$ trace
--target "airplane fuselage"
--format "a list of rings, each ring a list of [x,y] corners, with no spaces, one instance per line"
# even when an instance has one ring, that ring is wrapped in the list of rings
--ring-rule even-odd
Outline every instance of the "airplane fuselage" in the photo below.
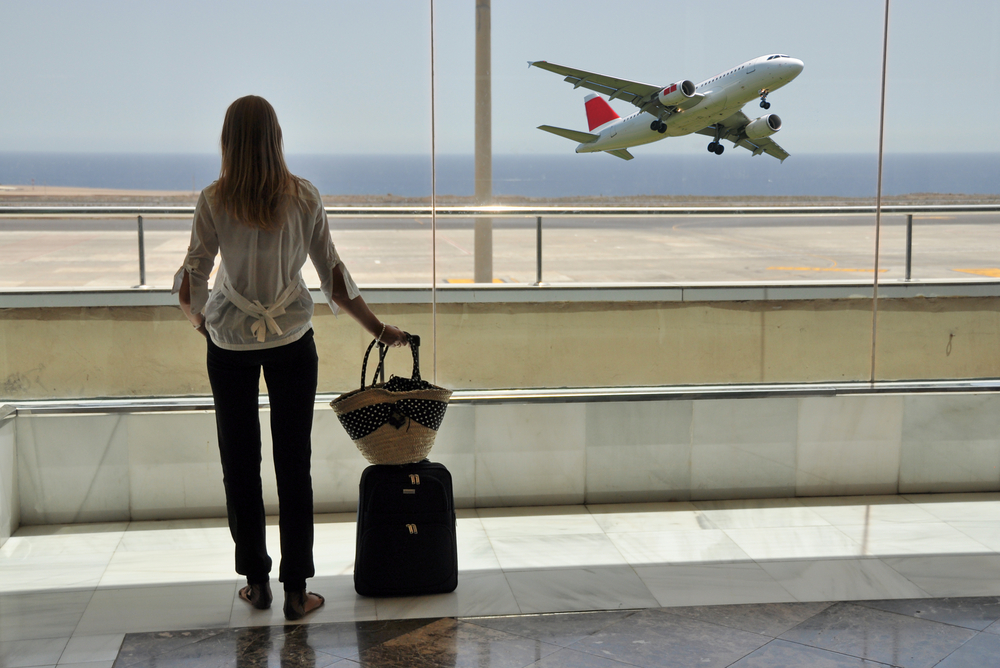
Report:
[[[785,56],[768,55],[753,59],[696,85],[695,93],[705,96],[699,103],[685,110],[679,110],[661,119],[667,125],[664,133],[650,126],[659,118],[644,111],[638,111],[624,118],[613,120],[592,131],[599,139],[578,145],[576,153],[598,152],[628,148],[653,142],[666,138],[687,135],[724,120],[740,110],[746,104],[760,98],[762,92],[771,92],[791,82],[803,69],[802,61]]]

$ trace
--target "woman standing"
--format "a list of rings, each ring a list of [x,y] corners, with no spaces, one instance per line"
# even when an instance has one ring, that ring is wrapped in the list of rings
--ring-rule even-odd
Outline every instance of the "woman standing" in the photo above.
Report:
[[[369,309],[335,250],[321,198],[314,185],[291,174],[284,161],[281,129],[272,106],[261,97],[249,96],[236,100],[227,110],[221,136],[222,164],[219,179],[202,191],[195,212],[189,250],[175,281],[182,309],[194,327],[207,338],[207,366],[214,399],[230,529],[236,546],[236,571],[248,579],[238,596],[260,610],[269,608],[272,597],[269,584],[270,561],[265,542],[265,517],[260,473],[261,441],[258,413],[259,378],[263,370],[270,405],[273,452],[279,502],[280,559],[279,576],[285,593],[284,616],[294,621],[324,604],[324,598],[306,590],[306,579],[313,576],[313,502],[310,470],[312,417],[317,385],[318,361],[311,323],[313,303],[300,271],[308,256],[317,270],[323,291],[335,313],[342,308],[382,343],[406,346],[406,335],[398,328],[383,323]],[[209,293],[208,282],[217,254],[222,254],[213,289]]]

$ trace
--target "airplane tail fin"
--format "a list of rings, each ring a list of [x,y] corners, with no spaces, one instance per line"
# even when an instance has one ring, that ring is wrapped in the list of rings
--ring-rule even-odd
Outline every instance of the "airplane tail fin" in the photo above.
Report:
[[[585,108],[590,131],[620,118],[618,114],[614,111],[607,101],[595,94],[586,95],[585,102]]]

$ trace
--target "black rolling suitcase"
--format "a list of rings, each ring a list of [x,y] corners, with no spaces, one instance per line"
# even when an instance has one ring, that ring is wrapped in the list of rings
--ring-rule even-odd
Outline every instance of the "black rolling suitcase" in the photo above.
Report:
[[[456,524],[451,473],[442,465],[425,460],[416,464],[398,465],[373,465],[366,468],[361,476],[357,528],[357,540],[354,580],[357,593],[364,596],[408,596],[451,592],[458,586]]]

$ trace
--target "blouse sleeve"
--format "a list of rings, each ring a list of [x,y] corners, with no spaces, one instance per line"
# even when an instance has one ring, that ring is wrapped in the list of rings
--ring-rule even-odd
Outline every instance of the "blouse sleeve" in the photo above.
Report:
[[[340,258],[333,243],[325,210],[320,199],[314,228],[309,250],[309,256],[320,278],[322,290],[333,313],[337,314],[340,310],[332,298],[332,281],[333,271],[339,271],[343,277],[349,299],[353,300],[360,295],[360,291],[350,274],[346,266]]]
[[[190,274],[191,309],[193,313],[199,313],[203,311],[209,296],[208,281],[213,269],[219,246],[217,233],[211,208],[203,190],[196,206],[189,248],[183,264],[175,276],[174,291],[178,289],[185,270]]]

